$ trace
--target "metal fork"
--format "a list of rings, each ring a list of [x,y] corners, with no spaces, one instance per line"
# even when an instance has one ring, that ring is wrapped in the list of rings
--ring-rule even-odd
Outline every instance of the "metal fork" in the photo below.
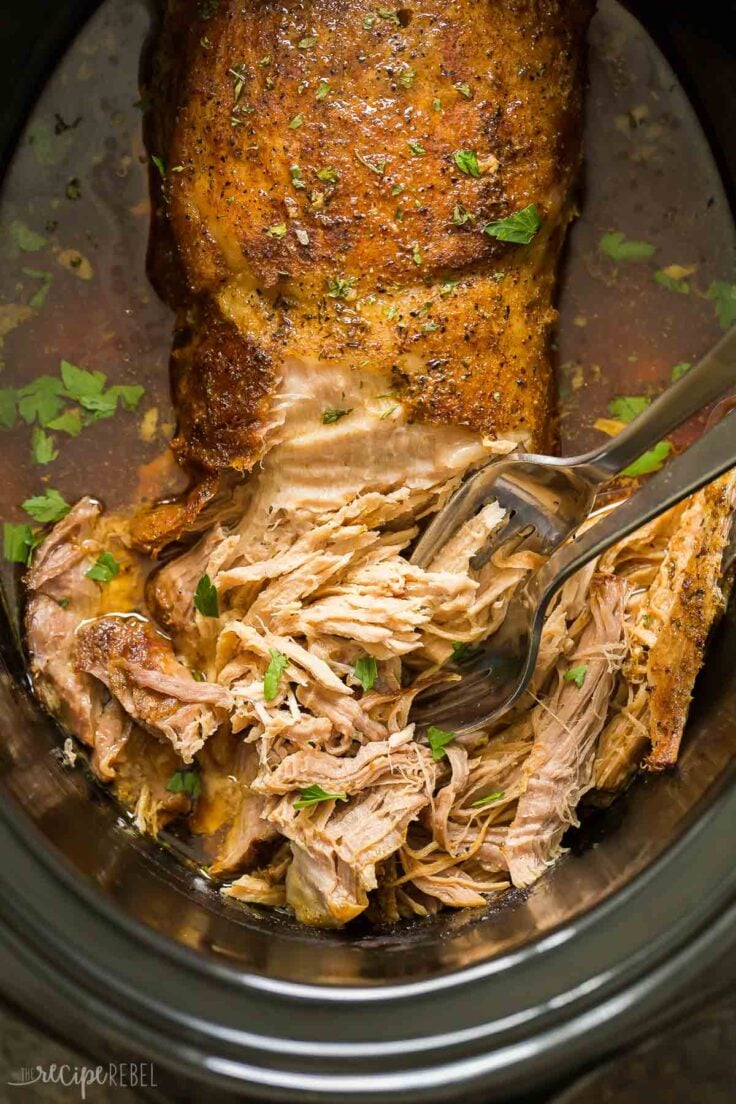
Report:
[[[416,698],[411,717],[421,726],[432,724],[460,734],[480,727],[511,706],[524,691],[534,671],[545,613],[554,594],[572,574],[617,542],[736,465],[736,412],[729,413],[685,452],[671,460],[636,493],[583,533],[569,540],[591,512],[597,491],[675,428],[736,385],[736,331],[735,327],[694,367],[604,447],[573,459],[518,454],[490,464],[470,477],[433,520],[413,551],[412,562],[427,567],[450,537],[486,503],[496,500],[506,510],[506,522],[475,558],[472,566],[480,566],[501,546],[525,547],[549,557],[548,562],[513,596],[501,629],[453,664],[461,680],[433,686]]]

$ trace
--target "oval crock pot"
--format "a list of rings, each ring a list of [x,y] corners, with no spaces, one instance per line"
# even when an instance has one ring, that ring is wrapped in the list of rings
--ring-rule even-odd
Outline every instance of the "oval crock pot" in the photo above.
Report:
[[[3,618],[0,675],[0,938],[0,991],[44,1026],[93,1054],[152,1061],[194,1086],[193,1099],[235,1091],[258,1100],[367,1101],[501,1100],[539,1090],[665,1024],[689,1003],[734,980],[736,900],[736,796],[733,767],[736,720],[736,621],[727,615],[717,631],[699,687],[681,765],[675,774],[640,781],[613,807],[590,818],[568,856],[531,891],[482,916],[453,914],[392,930],[361,928],[345,933],[309,932],[281,916],[234,908],[169,852],[140,837],[84,771],[69,772],[52,752],[59,735],[32,701],[10,616]],[[733,103],[733,61],[720,38],[726,4],[651,4],[636,7],[671,53],[710,128],[725,178],[734,179],[736,144],[723,103]],[[41,78],[93,4],[27,2],[12,11],[15,59],[25,50],[24,78],[6,60],[3,135],[7,153]]]

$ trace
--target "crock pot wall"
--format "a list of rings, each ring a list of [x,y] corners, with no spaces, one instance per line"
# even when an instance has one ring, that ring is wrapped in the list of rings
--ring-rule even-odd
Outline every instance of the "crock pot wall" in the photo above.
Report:
[[[3,981],[14,998],[94,1048],[101,1037],[131,1057],[147,1054],[213,1083],[239,1085],[258,1097],[344,1100],[348,1093],[381,1101],[401,1090],[403,1099],[468,1099],[480,1084],[493,1086],[495,1099],[524,1089],[626,1041],[672,1012],[678,993],[699,994],[704,966],[728,946],[734,899],[733,828],[736,806],[730,766],[736,720],[733,621],[721,626],[700,690],[679,775],[646,781],[587,830],[601,844],[565,862],[528,897],[485,917],[451,915],[393,933],[359,930],[342,934],[307,933],[282,918],[233,911],[170,855],[134,834],[103,793],[79,771],[69,773],[51,753],[59,736],[29,698],[11,618],[3,622],[3,668],[0,680],[0,765],[4,784],[0,836],[0,918],[4,953],[35,973],[54,994],[45,1007],[41,989]],[[13,84],[4,103],[28,104],[31,90],[88,4],[48,5],[24,79],[6,65]],[[715,125],[729,138],[723,94],[733,69],[718,67],[724,5],[713,6],[715,39],[686,39],[681,21],[665,28],[679,46],[692,41],[701,64],[698,94],[706,103],[711,92]],[[708,8],[692,4],[689,17],[702,33]],[[5,113],[9,134],[19,121]]]

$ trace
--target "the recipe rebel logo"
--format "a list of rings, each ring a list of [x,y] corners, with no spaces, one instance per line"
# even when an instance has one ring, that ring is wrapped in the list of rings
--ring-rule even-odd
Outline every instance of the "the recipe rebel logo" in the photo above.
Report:
[[[154,1064],[142,1062],[127,1062],[93,1066],[58,1064],[26,1066],[12,1073],[6,1085],[19,1088],[43,1084],[57,1085],[78,1090],[80,1099],[86,1102],[88,1090],[94,1086],[111,1088],[140,1089],[157,1088]]]

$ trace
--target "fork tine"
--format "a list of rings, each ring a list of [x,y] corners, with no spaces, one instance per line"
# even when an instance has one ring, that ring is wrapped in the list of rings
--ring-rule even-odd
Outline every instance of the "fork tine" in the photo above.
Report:
[[[515,542],[516,547],[535,532],[535,526],[528,521],[520,512],[509,516],[508,520],[492,533],[486,543],[471,559],[470,565],[473,570],[480,570],[491,558],[498,551],[505,546]]]
[[[411,561],[421,567],[426,567],[440,550],[464,523],[472,517],[486,501],[492,499],[492,489],[507,465],[505,458],[491,462],[475,473],[461,485],[448,502],[430,522],[411,555]]]

